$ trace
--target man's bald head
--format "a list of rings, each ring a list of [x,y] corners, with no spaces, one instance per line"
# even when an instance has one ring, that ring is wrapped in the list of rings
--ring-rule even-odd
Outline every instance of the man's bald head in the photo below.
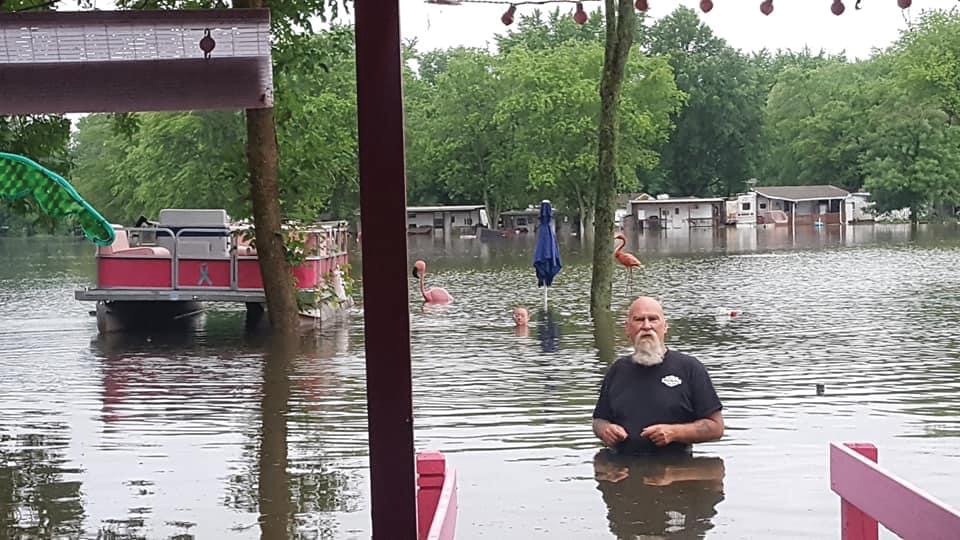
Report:
[[[647,296],[639,296],[631,304],[628,310],[628,316],[632,316],[636,312],[656,312],[662,317],[664,317],[664,313],[661,303],[654,298]]]
[[[668,327],[662,306],[656,299],[646,296],[641,296],[634,300],[629,307],[625,329],[627,337],[634,343],[638,334],[643,334],[655,333],[661,343],[665,342],[665,337]]]

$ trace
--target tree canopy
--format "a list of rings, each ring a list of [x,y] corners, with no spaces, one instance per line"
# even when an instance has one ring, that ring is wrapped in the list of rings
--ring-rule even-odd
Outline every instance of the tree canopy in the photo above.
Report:
[[[681,8],[656,22],[641,18],[637,47],[627,65],[619,130],[618,191],[728,196],[744,189],[746,179],[757,178],[760,185],[828,184],[870,191],[881,209],[912,207],[916,217],[952,215],[960,190],[957,165],[960,160],[960,15],[957,10],[925,12],[892,46],[861,62],[813,51],[763,51],[748,55],[731,48],[689,9]],[[483,203],[493,216],[504,210],[525,207],[545,198],[589,224],[596,167],[598,92],[604,33],[603,18],[596,11],[582,27],[558,10],[527,14],[497,39],[497,51],[460,48],[420,52],[414,42],[405,47],[409,203]],[[239,113],[208,112],[85,116],[71,135],[69,119],[55,115],[0,118],[0,149],[28,156],[73,181],[83,195],[113,221],[127,221],[167,206],[222,206],[238,217],[249,215],[243,151],[243,120]],[[351,217],[358,205],[353,29],[336,26],[316,33],[279,30],[274,52],[282,209],[290,217]],[[0,226],[27,226],[31,218],[13,218],[7,206],[0,208]]]

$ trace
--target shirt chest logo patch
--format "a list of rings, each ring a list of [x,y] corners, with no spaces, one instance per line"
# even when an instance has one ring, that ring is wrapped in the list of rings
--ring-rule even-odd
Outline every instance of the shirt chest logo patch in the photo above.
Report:
[[[682,384],[682,380],[678,377],[674,375],[669,375],[662,378],[661,381],[665,386],[672,388]]]

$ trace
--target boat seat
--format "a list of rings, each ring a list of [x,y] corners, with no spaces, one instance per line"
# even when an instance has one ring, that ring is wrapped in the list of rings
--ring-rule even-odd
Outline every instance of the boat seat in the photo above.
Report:
[[[114,242],[109,246],[105,246],[98,248],[98,255],[109,257],[141,257],[170,258],[170,254],[169,250],[163,247],[155,246],[146,246],[130,247],[126,230],[114,228],[115,237]]]

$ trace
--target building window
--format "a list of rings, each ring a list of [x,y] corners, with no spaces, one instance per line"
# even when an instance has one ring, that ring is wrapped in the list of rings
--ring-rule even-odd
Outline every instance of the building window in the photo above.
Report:
[[[675,208],[675,215],[679,215],[680,211],[679,212],[679,208]]]
[[[465,225],[469,225],[468,226],[473,224],[472,218],[471,217],[467,217],[464,221]]]
[[[455,215],[452,215],[451,214],[450,219],[451,224],[455,223]]]
[[[523,217],[518,217],[516,221],[516,225],[519,226],[523,226],[527,225],[527,219]]]
[[[759,203],[759,208],[762,210],[767,208],[767,204],[765,203]]]
[[[751,203],[747,202],[746,203],[742,203],[742,211],[750,211],[751,209]]]

